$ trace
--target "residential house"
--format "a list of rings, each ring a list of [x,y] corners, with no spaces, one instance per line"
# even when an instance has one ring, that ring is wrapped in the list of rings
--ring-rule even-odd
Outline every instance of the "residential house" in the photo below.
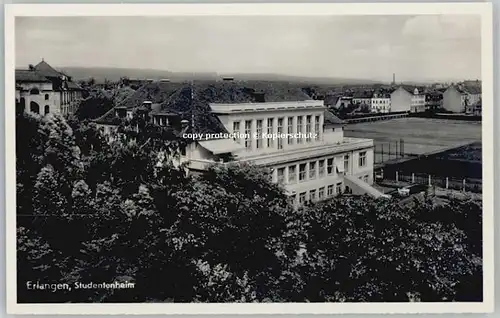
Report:
[[[442,92],[438,90],[429,90],[429,91],[425,93],[425,95],[426,109],[429,110],[434,111],[442,108],[443,106],[443,92]]]
[[[415,113],[420,112],[424,112],[426,109],[426,96],[423,92],[420,92],[418,88],[414,88],[412,98],[411,107],[410,112]]]
[[[413,94],[406,88],[402,86],[398,87],[398,88],[391,92],[390,96],[391,102],[391,112],[410,112],[411,110]]]
[[[391,112],[391,96],[389,93],[383,92],[375,92],[371,100],[371,112],[378,113],[387,113]]]
[[[352,100],[353,104],[361,105],[365,105],[368,106],[369,109],[371,109],[371,104],[373,95],[373,91],[366,90],[364,91],[358,91],[354,93]]]
[[[465,112],[469,109],[470,110],[472,106],[479,103],[481,99],[481,87],[473,86],[467,87],[461,84],[450,86],[443,94],[443,107],[447,110],[452,112],[459,113]]]
[[[55,113],[65,115],[72,114],[77,110],[78,102],[82,97],[83,90],[79,85],[72,81],[71,77],[61,72],[56,70],[43,60],[35,66],[30,65],[28,69],[15,69],[16,93],[16,108],[20,111],[37,114],[42,114]]]
[[[179,160],[187,165],[190,172],[203,172],[212,163],[228,164],[225,158],[232,158],[238,162],[246,162],[271,169],[273,182],[281,183],[298,206],[308,201],[323,200],[344,191],[355,193],[367,193],[378,198],[383,194],[372,187],[373,179],[374,144],[372,139],[350,138],[344,136],[344,123],[327,110],[322,100],[310,100],[309,96],[292,88],[281,87],[279,91],[275,88],[252,82],[217,83],[208,87],[201,85],[186,85],[177,89],[157,109],[151,110],[151,121],[162,111],[169,120],[164,124],[175,126],[174,122],[188,124],[187,134],[203,134],[204,137],[195,137]],[[101,125],[113,127],[116,108],[96,122]],[[138,96],[142,94],[139,88]]]

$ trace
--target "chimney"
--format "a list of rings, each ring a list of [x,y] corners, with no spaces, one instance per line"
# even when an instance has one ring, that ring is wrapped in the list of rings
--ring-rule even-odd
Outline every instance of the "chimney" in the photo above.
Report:
[[[35,69],[33,65],[34,64],[29,64],[29,70],[32,71]]]

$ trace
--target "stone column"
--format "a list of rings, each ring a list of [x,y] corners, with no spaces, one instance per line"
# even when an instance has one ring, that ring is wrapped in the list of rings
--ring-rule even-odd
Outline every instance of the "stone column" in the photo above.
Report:
[[[273,122],[273,128],[272,132],[275,136],[277,134],[278,130],[278,117],[274,117]],[[278,150],[278,140],[276,137],[273,141],[273,145],[274,149]]]
[[[298,119],[297,121],[297,116],[293,116],[292,125],[292,134],[296,134],[297,132],[297,125]],[[295,137],[293,138],[292,139],[292,145],[294,145],[298,142],[297,141]]]
[[[268,123],[267,122],[268,119],[266,118],[263,119],[262,132],[265,134],[267,134]],[[262,142],[263,144],[263,148],[267,149],[267,138],[263,138]]]
[[[256,119],[252,119],[251,124],[251,134],[250,138],[251,142],[251,147],[252,151],[256,151],[257,147],[257,142],[255,134],[256,132]]]

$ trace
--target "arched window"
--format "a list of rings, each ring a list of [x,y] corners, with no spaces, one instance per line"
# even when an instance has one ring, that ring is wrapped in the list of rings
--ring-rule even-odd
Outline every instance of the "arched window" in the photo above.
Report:
[[[30,91],[30,95],[39,95],[40,93],[39,89],[37,88],[32,88]]]
[[[30,104],[30,111],[33,113],[39,114],[40,113],[40,109],[39,105],[35,102],[31,101]]]
[[[45,100],[49,100],[49,94],[45,94]]]
[[[49,105],[45,105],[44,110],[44,114],[48,114],[50,112],[50,108]]]

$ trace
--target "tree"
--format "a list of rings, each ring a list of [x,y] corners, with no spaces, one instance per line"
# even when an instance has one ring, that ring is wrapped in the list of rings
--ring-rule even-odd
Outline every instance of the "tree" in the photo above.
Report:
[[[452,223],[424,221],[420,216],[424,211],[435,216],[446,207],[432,206],[417,201],[415,209],[406,209],[392,201],[374,201],[368,198],[354,198],[346,197],[308,208],[300,217],[295,229],[305,231],[304,256],[293,268],[295,272],[300,272],[303,285],[303,297],[309,301],[409,301],[413,300],[428,301],[446,301],[477,297],[482,290],[468,282],[477,280],[481,270],[479,259],[468,242],[464,232]],[[465,298],[464,288],[457,288],[461,283],[473,288]]]
[[[167,159],[178,154],[185,142],[173,131],[150,125],[139,110],[134,120],[122,122],[120,136],[110,143],[105,142],[93,124],[48,116],[44,118],[21,116],[16,120],[32,140],[24,140],[21,131],[17,134],[19,149],[17,154],[18,196],[25,200],[18,206],[18,273],[19,287],[25,278],[61,283],[130,281],[135,283],[135,288],[126,290],[84,289],[66,292],[35,294],[20,288],[18,295],[21,302],[144,302],[157,301],[194,302],[414,301],[478,301],[482,300],[481,271],[481,204],[471,200],[453,200],[443,205],[434,204],[429,197],[407,208],[394,201],[349,196],[335,198],[296,210],[290,203],[282,187],[270,181],[270,171],[247,164],[214,165],[201,175],[187,175],[183,167]]]

